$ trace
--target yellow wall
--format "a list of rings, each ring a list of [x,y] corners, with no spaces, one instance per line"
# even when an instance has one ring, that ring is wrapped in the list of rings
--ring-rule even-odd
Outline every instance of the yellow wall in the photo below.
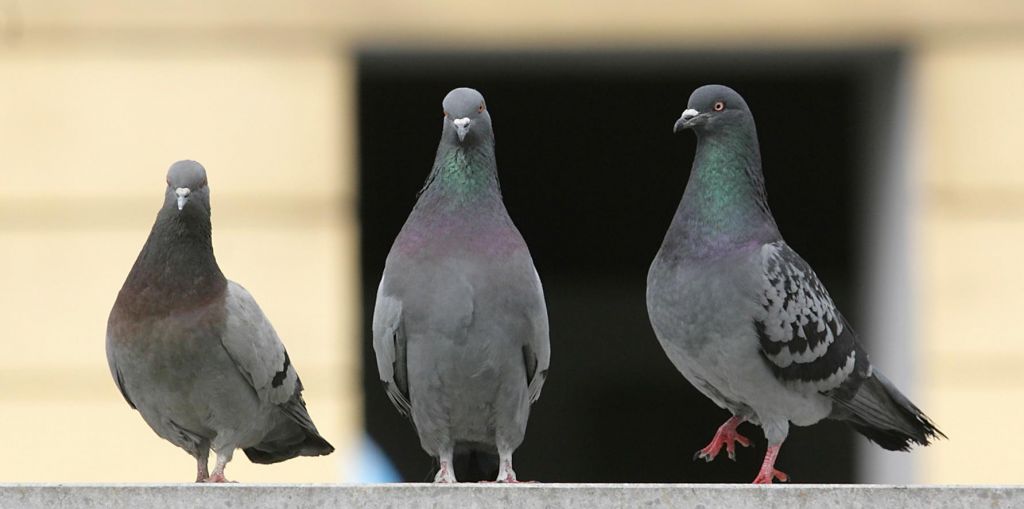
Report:
[[[984,37],[938,41],[920,47],[915,80],[919,96],[918,117],[922,158],[918,181],[922,196],[920,239],[919,321],[923,359],[921,390],[926,406],[951,439],[919,454],[925,481],[966,483],[1020,483],[1024,477],[1024,444],[1014,438],[1024,415],[1024,331],[1016,325],[1024,309],[1024,122],[1024,30],[1019,37]]]
[[[907,50],[912,95],[911,188],[921,199],[912,214],[916,349],[921,361],[912,393],[951,437],[913,456],[921,482],[1019,482],[1024,476],[1024,446],[1012,436],[1024,399],[1024,339],[1014,321],[1024,303],[1024,160],[1019,156],[1024,122],[1024,2],[1007,1],[729,2],[469,2],[194,0],[175,2],[0,0],[0,319],[4,326],[4,355],[0,355],[0,436],[6,436],[1,481],[178,481],[192,478],[192,459],[157,438],[122,401],[108,375],[102,345],[108,310],[149,229],[161,197],[164,171],[175,159],[195,158],[208,167],[213,195],[215,247],[224,272],[251,290],[278,329],[304,379],[311,413],[341,454],[262,467],[237,459],[228,474],[244,481],[324,481],[345,479],[344,451],[358,437],[360,421],[357,231],[355,221],[354,53],[374,44],[419,48],[758,48],[900,46]]]
[[[250,289],[275,325],[305,383],[309,409],[325,435],[343,452],[359,433],[357,268],[351,145],[341,106],[351,100],[351,75],[343,61],[330,51],[297,50],[268,53],[211,46],[184,50],[164,45],[82,49],[69,46],[5,49],[0,55],[0,132],[3,183],[0,187],[0,312],[6,355],[0,356],[0,431],[6,437],[4,454],[17,460],[0,467],[3,481],[181,481],[193,475],[194,461],[155,436],[117,394],[106,366],[104,350],[106,315],[146,236],[162,201],[165,170],[175,160],[192,157],[207,166],[211,186],[216,257],[227,275]],[[228,475],[249,481],[328,481],[340,478],[341,454],[324,459],[301,459],[263,468],[241,459],[233,462]]]

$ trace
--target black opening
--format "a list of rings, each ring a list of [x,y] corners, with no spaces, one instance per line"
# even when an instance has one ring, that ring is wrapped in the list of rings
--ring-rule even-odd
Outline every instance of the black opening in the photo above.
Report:
[[[786,240],[811,263],[855,328],[860,323],[858,282],[862,189],[867,189],[865,113],[870,94],[867,76],[896,57],[892,52],[771,54],[561,54],[517,53],[476,54],[373,51],[362,53],[359,62],[360,201],[365,334],[363,344],[366,425],[370,436],[381,446],[407,481],[427,481],[433,461],[423,452],[411,424],[395,412],[379,383],[369,335],[374,299],[386,256],[430,169],[440,133],[442,97],[454,86],[471,86],[485,94],[495,127],[498,167],[506,206],[528,243],[545,287],[551,325],[552,365],[542,399],[533,407],[526,439],[514,458],[520,478],[551,482],[749,482],[755,476],[766,448],[762,432],[748,423],[739,428],[756,446],[739,450],[735,464],[722,456],[711,464],[691,460],[728,415],[692,388],[667,360],[650,327],[645,308],[645,276],[684,189],[695,147],[693,133],[671,134],[691,90],[705,83],[728,84],[744,95],[757,120],[770,203]],[[844,425],[825,422],[810,428],[792,428],[776,466],[797,482],[855,482],[855,437]]]

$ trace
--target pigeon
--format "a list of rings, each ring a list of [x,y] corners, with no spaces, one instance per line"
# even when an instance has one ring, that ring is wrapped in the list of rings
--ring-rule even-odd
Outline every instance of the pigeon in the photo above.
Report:
[[[735,445],[750,446],[750,440],[736,431],[743,421],[761,426],[769,445],[755,483],[766,484],[789,478],[774,465],[790,425],[809,426],[827,418],[842,421],[885,449],[905,451],[915,444],[924,446],[937,437],[945,437],[929,418],[876,369],[811,267],[783,239],[767,204],[754,118],[743,98],[727,86],[709,85],[694,90],[673,131],[694,130],[698,140],[694,162],[683,197],[648,274],[646,303],[654,331],[671,362],[696,389],[733,415],[717,431],[710,444],[694,456],[711,462],[724,446],[729,457],[734,459]]]
[[[377,293],[372,328],[378,371],[388,397],[402,414],[410,417],[425,451],[437,459],[438,470],[434,480],[443,484],[456,482],[453,454],[498,458],[497,482],[517,482],[511,456],[523,440],[531,404],[539,398],[549,367],[550,350],[547,312],[541,283],[527,246],[503,204],[497,174],[491,118],[482,94],[470,88],[456,88],[443,99],[443,128],[433,167],[413,209],[390,250]]]
[[[242,286],[225,278],[214,257],[211,237],[210,196],[205,168],[195,161],[180,161],[169,167],[164,201],[149,236],[116,299],[107,322],[106,349],[110,371],[121,394],[159,436],[190,453],[197,461],[196,482],[228,482],[223,473],[236,448],[242,448],[249,460],[258,463],[275,463],[299,456],[318,456],[332,453],[333,447],[318,433],[301,396],[303,386],[281,340],[252,296]],[[208,470],[209,450],[216,452],[216,465],[211,475]]]

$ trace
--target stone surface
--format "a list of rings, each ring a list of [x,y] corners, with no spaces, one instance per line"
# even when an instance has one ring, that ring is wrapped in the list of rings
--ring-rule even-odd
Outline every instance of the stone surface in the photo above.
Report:
[[[369,509],[454,507],[462,509],[503,507],[530,508],[644,508],[664,507],[700,509],[721,508],[801,509],[898,507],[906,509],[924,508],[933,509],[970,507],[999,508],[1024,507],[1024,487],[833,485],[778,485],[772,486],[667,484],[525,484],[515,485],[471,484],[448,486],[424,484],[352,485],[88,485],[0,484],[0,508],[154,508],[181,509],[199,507],[266,508],[282,509],[301,507],[311,508],[356,507]]]

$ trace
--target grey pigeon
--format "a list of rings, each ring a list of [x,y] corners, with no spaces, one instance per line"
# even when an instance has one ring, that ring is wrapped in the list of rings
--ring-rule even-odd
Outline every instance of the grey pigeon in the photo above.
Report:
[[[523,440],[531,403],[538,399],[547,373],[550,354],[547,313],[540,280],[521,234],[511,220],[502,201],[497,174],[491,119],[482,95],[470,88],[457,88],[445,96],[442,133],[433,168],[408,219],[398,235],[387,258],[376,301],[373,322],[373,342],[379,373],[387,394],[399,411],[412,419],[424,450],[439,460],[435,482],[456,482],[452,454],[499,455],[497,482],[516,482],[511,456]]]
[[[785,243],[767,204],[756,130],[752,115],[742,96],[724,86],[710,85],[695,89],[674,130],[694,129],[699,142],[686,190],[648,275],[647,302],[650,319],[660,342],[673,364],[695,388],[733,415],[718,430],[710,444],[695,455],[710,461],[724,448],[734,458],[734,443],[747,446],[751,442],[735,430],[744,421],[761,426],[770,445],[755,483],[768,483],[788,477],[773,467],[790,425],[808,426],[827,418],[845,421],[869,439],[890,450],[907,450],[914,444],[925,445],[942,434],[926,416],[873,367],[852,330],[809,265]]]
[[[163,206],[144,246],[119,293],[108,320],[106,346],[109,368],[120,391],[130,406],[138,410],[149,426],[161,437],[190,453],[197,461],[197,482],[225,482],[224,469],[236,448],[241,448],[252,462],[275,463],[299,456],[317,456],[332,453],[333,447],[320,436],[307,411],[301,395],[302,384],[279,337],[251,295],[243,287],[224,278],[212,250],[209,189],[205,169],[195,161],[179,161],[169,168]],[[216,465],[211,476],[207,463],[210,448],[217,454]]]

